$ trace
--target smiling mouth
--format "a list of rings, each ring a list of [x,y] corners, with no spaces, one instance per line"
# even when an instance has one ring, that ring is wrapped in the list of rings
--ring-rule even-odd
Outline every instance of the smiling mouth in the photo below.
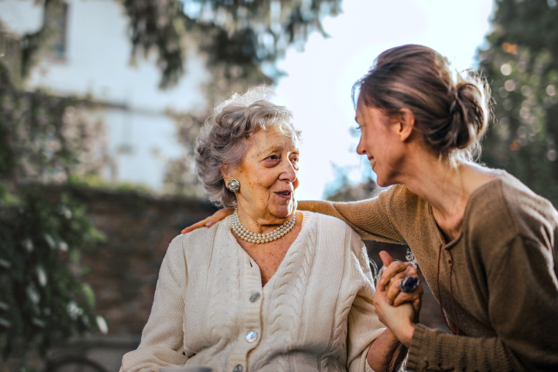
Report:
[[[284,190],[282,191],[276,192],[277,195],[282,198],[286,199],[290,199],[292,195],[292,191],[290,190]]]

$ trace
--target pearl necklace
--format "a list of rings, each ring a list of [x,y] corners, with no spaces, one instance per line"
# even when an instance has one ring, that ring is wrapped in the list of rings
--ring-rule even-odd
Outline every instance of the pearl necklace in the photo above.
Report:
[[[242,239],[248,242],[257,244],[261,244],[271,242],[276,240],[282,237],[292,230],[296,222],[296,211],[290,219],[276,229],[270,232],[265,234],[261,234],[253,233],[248,230],[244,227],[240,221],[238,215],[236,208],[232,216],[232,228],[235,233]]]

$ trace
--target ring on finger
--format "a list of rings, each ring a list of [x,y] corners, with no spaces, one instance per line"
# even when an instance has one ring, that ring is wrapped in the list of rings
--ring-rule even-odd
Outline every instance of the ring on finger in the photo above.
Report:
[[[419,286],[420,282],[419,277],[409,276],[405,277],[401,280],[399,285],[402,292],[406,293],[410,293],[412,292]]]

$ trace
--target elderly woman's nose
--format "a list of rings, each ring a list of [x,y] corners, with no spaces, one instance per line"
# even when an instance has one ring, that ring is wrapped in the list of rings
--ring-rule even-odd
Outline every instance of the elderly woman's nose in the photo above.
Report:
[[[297,177],[297,171],[294,164],[290,161],[284,161],[283,163],[282,172],[280,177],[291,182],[295,182],[294,181]]]

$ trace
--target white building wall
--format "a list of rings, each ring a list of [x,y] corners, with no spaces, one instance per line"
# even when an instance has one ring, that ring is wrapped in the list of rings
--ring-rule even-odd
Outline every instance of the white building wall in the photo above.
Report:
[[[43,14],[42,7],[36,5],[34,1],[30,0],[24,0],[20,1],[14,0],[0,0],[0,21],[12,32],[21,35],[27,33],[35,32],[42,26]]]
[[[201,85],[209,79],[204,59],[195,52],[195,45],[189,48],[185,67],[187,72],[176,87],[164,90],[158,88],[162,73],[155,65],[156,56],[153,52],[146,61],[141,55],[135,65],[131,64],[131,44],[128,34],[128,21],[122,5],[115,0],[67,0],[68,8],[66,48],[65,58],[60,60],[43,57],[27,81],[26,87],[31,90],[41,87],[61,95],[90,95],[95,99],[127,107],[123,110],[115,109],[106,110],[101,116],[106,125],[110,155],[116,164],[116,181],[126,181],[144,184],[157,190],[161,188],[165,159],[178,157],[182,151],[181,145],[176,141],[174,124],[164,113],[165,109],[185,112],[203,108],[205,103]],[[35,5],[35,0],[0,0],[0,19],[10,31],[20,34],[36,31],[41,26],[43,14],[41,5]],[[132,152],[126,153],[117,150],[131,147]]]

